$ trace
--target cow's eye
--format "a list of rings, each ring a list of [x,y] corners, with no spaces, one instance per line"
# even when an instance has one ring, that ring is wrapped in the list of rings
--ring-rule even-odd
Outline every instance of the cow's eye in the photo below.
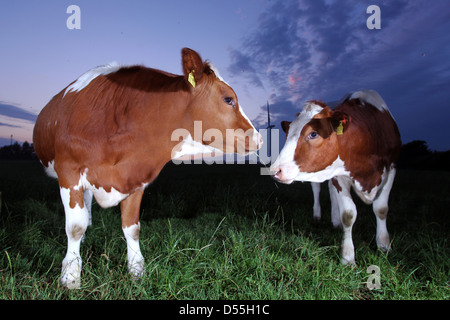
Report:
[[[315,139],[319,137],[319,134],[315,131],[313,131],[308,134],[310,135],[308,135],[306,140],[311,140]]]
[[[233,107],[235,107],[235,103],[234,99],[230,97],[226,97],[225,99],[224,97],[224,102],[229,105]]]

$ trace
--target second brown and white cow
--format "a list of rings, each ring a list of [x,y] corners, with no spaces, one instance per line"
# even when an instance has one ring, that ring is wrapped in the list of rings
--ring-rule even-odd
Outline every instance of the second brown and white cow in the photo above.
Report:
[[[58,178],[61,197],[66,216],[67,252],[63,261],[61,281],[68,288],[80,287],[81,266],[80,242],[90,222],[91,202],[94,196],[99,205],[106,208],[120,204],[123,232],[127,242],[128,269],[136,278],[144,273],[144,259],[140,251],[139,240],[140,225],[139,221],[141,200],[146,186],[154,180],[167,162],[218,152],[247,154],[260,148],[262,141],[261,136],[245,115],[234,91],[219,75],[216,69],[209,63],[203,61],[198,53],[185,47],[182,51],[183,76],[141,66],[128,67],[112,64],[98,67],[85,73],[55,96],[40,113],[34,128],[33,140],[36,153],[49,174]]]
[[[270,167],[273,177],[280,182],[306,181],[318,183],[330,180],[330,193],[332,202],[336,207],[332,214],[338,214],[344,231],[342,247],[342,264],[355,264],[354,248],[352,238],[352,227],[356,219],[357,211],[351,196],[351,188],[366,204],[372,204],[377,221],[376,241],[379,248],[386,252],[390,247],[389,235],[386,226],[386,219],[388,211],[388,200],[396,172],[396,161],[400,151],[401,143],[399,130],[385,102],[377,92],[370,90],[362,90],[347,95],[338,106],[332,110],[322,102],[312,101],[306,103],[302,111],[293,122],[283,122],[282,125],[287,133],[286,143],[275,162]],[[335,222],[337,217],[332,217]]]

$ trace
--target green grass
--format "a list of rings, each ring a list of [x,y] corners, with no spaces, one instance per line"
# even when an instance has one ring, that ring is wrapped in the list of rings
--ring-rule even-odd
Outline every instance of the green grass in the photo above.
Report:
[[[57,182],[45,176],[38,162],[0,162],[0,189],[2,196],[0,223],[0,299],[272,299],[276,300],[309,299],[449,299],[449,212],[450,176],[448,172],[399,171],[391,196],[388,226],[391,235],[393,250],[386,255],[377,250],[375,239],[375,218],[370,207],[356,201],[359,212],[353,231],[357,265],[353,268],[340,265],[341,231],[333,229],[330,220],[330,203],[325,185],[321,194],[323,215],[321,223],[312,220],[312,193],[309,184],[278,185],[267,176],[260,176],[258,165],[200,165],[168,166],[146,191],[141,208],[141,248],[146,261],[146,273],[142,279],[134,280],[128,273],[126,266],[126,244],[121,228],[119,208],[102,209],[93,205],[93,225],[88,229],[81,251],[83,262],[82,285],[80,290],[66,290],[59,282],[61,264],[66,248],[63,207],[60,202]],[[366,285],[369,275],[366,271],[369,265],[378,265],[381,273],[381,289],[369,290]]]

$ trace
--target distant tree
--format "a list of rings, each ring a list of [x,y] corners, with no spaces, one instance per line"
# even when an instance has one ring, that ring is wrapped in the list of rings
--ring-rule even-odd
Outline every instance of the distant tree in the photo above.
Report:
[[[11,145],[0,148],[0,159],[5,160],[27,160],[36,159],[36,155],[35,155],[33,146],[31,143],[31,145],[26,141],[21,145],[17,142],[16,142]]]
[[[415,140],[413,141],[403,145],[402,148],[401,152],[409,156],[414,157],[430,155],[432,152],[429,148],[426,141],[419,140]]]
[[[399,159],[397,163],[400,168],[418,169],[421,170],[442,170],[446,171],[450,170],[450,151],[444,152],[431,151],[428,146],[427,142],[420,140],[416,140],[403,145],[401,151]]]

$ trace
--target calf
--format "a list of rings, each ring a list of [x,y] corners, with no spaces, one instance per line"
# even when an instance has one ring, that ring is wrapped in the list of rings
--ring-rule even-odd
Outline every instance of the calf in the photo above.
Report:
[[[287,132],[286,142],[277,159],[270,167],[273,177],[280,182],[289,184],[295,181],[307,181],[317,183],[330,179],[330,191],[332,203],[337,208],[331,212],[335,216],[338,212],[344,233],[342,247],[342,264],[355,264],[354,249],[351,232],[357,215],[356,207],[351,196],[351,187],[366,204],[372,204],[377,220],[377,230],[376,239],[378,247],[386,252],[391,246],[386,226],[386,220],[388,209],[388,200],[396,172],[395,162],[400,152],[401,142],[398,128],[385,102],[376,91],[356,91],[346,96],[338,106],[333,110],[319,100],[306,103],[302,111],[293,122],[283,122],[282,126]],[[333,221],[338,220],[334,216]]]
[[[217,151],[245,154],[258,150],[262,143],[262,138],[245,115],[232,88],[225,82],[210,63],[203,62],[199,54],[185,47],[182,51],[182,67],[185,75],[177,75],[141,66],[124,67],[114,64],[98,67],[84,74],[54,97],[41,112],[34,128],[34,145],[36,153],[49,174],[58,178],[61,197],[65,212],[68,243],[67,253],[62,264],[61,282],[69,288],[79,288],[81,271],[80,242],[91,219],[91,203],[93,195],[101,207],[107,208],[120,203],[122,226],[127,243],[128,270],[137,278],[144,273],[144,259],[140,251],[139,240],[140,225],[139,221],[140,205],[145,187],[155,179],[165,164],[172,159],[182,159],[200,154],[211,154]]]

